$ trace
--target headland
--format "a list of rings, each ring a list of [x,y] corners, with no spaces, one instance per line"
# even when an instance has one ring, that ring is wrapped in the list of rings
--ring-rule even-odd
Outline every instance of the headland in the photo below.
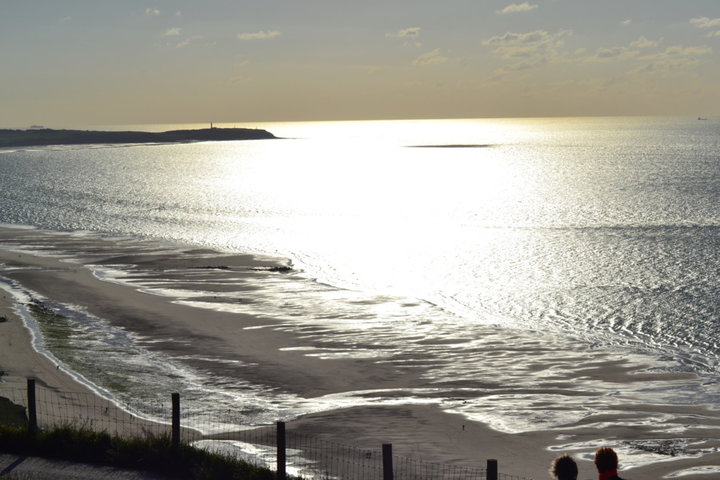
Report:
[[[65,145],[102,144],[175,143],[180,142],[249,140],[264,139],[277,139],[272,133],[262,129],[238,128],[206,128],[204,129],[176,130],[161,132],[123,131],[62,130],[48,129],[32,129],[24,130],[0,129],[0,148],[6,147]]]

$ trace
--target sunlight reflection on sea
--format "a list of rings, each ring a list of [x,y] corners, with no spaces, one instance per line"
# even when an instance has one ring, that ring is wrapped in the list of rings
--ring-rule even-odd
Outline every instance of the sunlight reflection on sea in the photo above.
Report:
[[[393,392],[348,392],[332,398],[303,399],[254,389],[257,421],[366,402],[428,401],[509,432],[603,424],[603,413],[617,404],[643,404],[648,409],[622,421],[652,433],[689,431],[692,424],[676,410],[683,405],[717,404],[718,334],[720,215],[717,210],[720,170],[716,155],[717,121],[639,119],[557,119],[307,123],[252,125],[272,131],[283,140],[146,146],[40,148],[0,153],[3,210],[0,221],[62,231],[78,230],[183,243],[229,251],[267,254],[290,258],[297,271],[292,278],[259,277],[252,302],[237,303],[231,293],[211,295],[207,285],[190,290],[179,288],[175,279],[139,272],[127,279],[127,265],[97,268],[97,273],[197,307],[267,316],[280,322],[276,328],[304,339],[307,354],[324,358],[371,358],[422,374],[427,388],[406,387]],[[608,392],[598,392],[590,379],[619,356],[638,367],[629,379],[607,381]],[[234,392],[223,378],[206,378],[201,370],[189,370],[184,380],[199,392],[213,389],[219,397],[248,394],[242,385]],[[702,386],[689,372],[703,375]],[[223,362],[208,355],[202,362]],[[187,358],[170,359],[184,366]]]

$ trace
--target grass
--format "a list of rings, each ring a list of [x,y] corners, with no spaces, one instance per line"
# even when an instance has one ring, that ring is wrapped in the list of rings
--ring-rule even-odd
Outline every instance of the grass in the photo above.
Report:
[[[248,463],[187,445],[173,445],[168,435],[155,436],[149,435],[143,438],[125,439],[81,427],[65,426],[33,434],[29,431],[24,409],[0,396],[0,451],[20,455],[33,456],[155,472],[179,479],[198,479],[273,480],[277,478],[275,472],[268,469],[254,466]]]
[[[22,427],[27,426],[27,418],[25,412],[25,408],[15,404],[3,397],[0,397],[0,425],[4,425],[16,427]]]
[[[131,439],[124,439],[82,428],[61,427],[31,435],[26,426],[0,426],[0,451],[22,455],[34,456],[155,472],[180,479],[200,479],[274,480],[277,476],[273,471],[186,445],[173,446],[169,436],[161,436]]]
[[[29,474],[23,473],[19,474],[12,472],[6,475],[0,475],[0,478],[7,480],[31,480],[32,478]]]

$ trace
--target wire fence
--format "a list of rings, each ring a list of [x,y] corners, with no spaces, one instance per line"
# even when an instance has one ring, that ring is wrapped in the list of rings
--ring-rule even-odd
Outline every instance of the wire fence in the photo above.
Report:
[[[123,405],[91,393],[60,392],[28,380],[28,389],[6,387],[0,383],[0,396],[24,408],[30,424],[41,430],[68,426],[106,433],[124,438],[147,438],[152,436],[171,435],[174,441],[186,443],[230,458],[241,459],[251,464],[276,470],[281,478],[286,474],[314,480],[368,480],[372,479],[415,480],[531,480],[526,478],[498,473],[496,460],[488,460],[486,467],[479,467],[434,463],[393,454],[389,445],[367,448],[330,442],[316,437],[295,432],[285,432],[285,423],[255,427],[243,427],[239,418],[230,411],[224,419],[196,413],[182,413],[179,407],[179,396],[170,397],[168,402],[146,403],[137,406]]]

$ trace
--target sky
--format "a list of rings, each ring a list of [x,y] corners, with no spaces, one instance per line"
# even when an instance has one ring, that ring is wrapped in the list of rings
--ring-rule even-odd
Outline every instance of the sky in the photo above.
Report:
[[[720,0],[175,0],[0,0],[0,128],[24,128],[34,124],[57,127],[159,123],[250,122],[374,119],[524,117],[616,115],[675,115],[708,116],[720,114]]]

